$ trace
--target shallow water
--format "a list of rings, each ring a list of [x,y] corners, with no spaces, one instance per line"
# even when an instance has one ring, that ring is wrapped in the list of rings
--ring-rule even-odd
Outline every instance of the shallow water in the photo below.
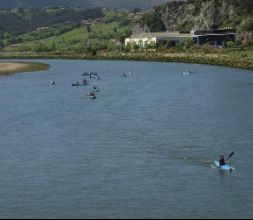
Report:
[[[42,60],[51,65],[51,70],[33,73],[26,73],[0,77],[0,218],[253,218],[253,172],[250,166],[253,156],[253,72],[237,69],[201,65],[145,62],[101,61]],[[231,173],[224,173],[212,167],[212,162],[222,154],[229,155],[233,150],[235,153],[231,160],[236,170]],[[82,78],[81,73],[91,71],[99,73],[101,80],[92,80],[87,87],[72,87],[71,84]],[[101,90],[96,100],[91,100],[86,95],[95,83]],[[195,71],[194,75],[182,75],[187,70]],[[122,77],[122,72],[133,71],[128,77]],[[54,86],[48,82],[53,79],[57,80]]]

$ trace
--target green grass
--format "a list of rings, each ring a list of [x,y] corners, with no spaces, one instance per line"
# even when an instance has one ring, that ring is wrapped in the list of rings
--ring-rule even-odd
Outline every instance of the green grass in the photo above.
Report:
[[[0,53],[0,59],[7,58],[9,59],[14,58],[25,58],[36,59],[41,58],[56,59],[60,58],[65,59],[88,59],[111,60],[121,60],[144,61],[171,62],[188,63],[193,63],[206,64],[220,66],[224,66],[244,69],[253,70],[253,61],[252,57],[253,55],[253,51],[249,50],[244,53],[249,54],[247,57],[241,56],[237,53],[223,54],[205,54],[204,56],[202,52],[189,53],[185,52],[170,53],[158,52],[155,53],[146,51],[127,52],[113,51],[109,52],[97,51],[99,52],[95,55],[84,53],[74,53],[71,51],[66,51],[58,53]]]
[[[55,42],[53,43],[59,44],[64,41],[67,41],[75,39],[78,40],[82,40],[88,37],[88,33],[85,27],[80,27],[59,36],[52,37],[45,40],[44,43],[49,44]]]
[[[79,27],[58,36],[54,36],[47,38],[38,40],[34,40],[28,41],[33,38],[31,37],[33,33],[28,33],[21,36],[23,39],[27,39],[26,42],[19,44],[11,45],[5,48],[4,51],[23,51],[30,50],[37,45],[41,43],[47,45],[45,46],[51,47],[54,43],[57,50],[63,51],[66,50],[73,50],[83,44],[89,39],[94,42],[98,42],[106,44],[109,40],[113,39],[118,38],[126,32],[130,28],[127,26],[120,27],[119,22],[113,22],[106,24],[107,23],[102,23],[92,26],[89,34],[86,27],[84,26]],[[48,31],[54,30],[52,27]]]

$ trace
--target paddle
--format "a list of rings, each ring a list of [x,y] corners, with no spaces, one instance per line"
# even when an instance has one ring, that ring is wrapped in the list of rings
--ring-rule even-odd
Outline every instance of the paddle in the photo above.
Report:
[[[234,154],[234,152],[233,152],[228,156],[229,157],[225,160],[229,162],[229,158],[231,158]]]

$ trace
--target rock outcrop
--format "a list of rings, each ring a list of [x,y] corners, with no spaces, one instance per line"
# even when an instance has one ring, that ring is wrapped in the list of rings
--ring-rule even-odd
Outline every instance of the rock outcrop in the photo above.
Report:
[[[185,2],[179,1],[170,2],[160,6],[155,7],[154,9],[146,13],[138,23],[138,27],[133,30],[139,32],[143,31],[147,32],[162,31],[179,31],[204,30],[220,28],[236,28],[238,31],[238,39],[245,43],[245,44],[253,42],[253,0],[189,0]],[[159,31],[159,27],[162,27]]]

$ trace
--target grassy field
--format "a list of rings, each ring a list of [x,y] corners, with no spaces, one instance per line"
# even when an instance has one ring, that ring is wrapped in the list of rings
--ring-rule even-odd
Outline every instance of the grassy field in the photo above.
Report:
[[[27,40],[24,43],[11,45],[3,49],[5,52],[26,51],[32,50],[34,48],[39,44],[43,44],[50,48],[53,44],[57,51],[63,51],[67,50],[74,49],[83,45],[84,47],[88,40],[93,41],[98,41],[102,42],[107,43],[112,39],[118,38],[126,32],[130,28],[126,27],[120,27],[118,22],[113,22],[108,24],[102,23],[92,26],[89,33],[86,27],[82,26],[74,29],[58,36],[53,36],[48,38],[37,40],[30,40],[32,41]],[[23,37],[29,40],[29,34]]]
[[[16,52],[33,51],[37,51],[39,45],[43,45],[42,50],[55,51],[74,51],[78,48],[83,48],[89,45],[95,46],[104,45],[110,44],[111,41],[117,39],[118,41],[121,36],[126,34],[126,32],[131,30],[132,24],[128,24],[122,25],[121,21],[126,21],[127,13],[119,11],[111,10],[105,10],[105,16],[100,23],[94,25],[89,28],[83,25],[79,25],[79,26],[71,24],[60,24],[48,27],[44,30],[38,31],[35,30],[29,33],[24,34],[18,37],[24,40],[22,43],[9,45],[2,50],[5,52]]]

